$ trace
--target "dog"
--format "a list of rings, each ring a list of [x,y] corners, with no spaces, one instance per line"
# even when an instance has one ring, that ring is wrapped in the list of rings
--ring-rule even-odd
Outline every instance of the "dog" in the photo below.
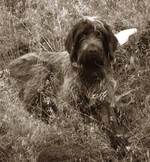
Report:
[[[20,88],[19,93],[19,97],[23,102],[26,108],[30,111],[35,111],[35,104],[44,114],[48,114],[50,106],[55,113],[59,108],[62,102],[64,102],[79,110],[83,115],[92,116],[99,120],[103,116],[101,112],[103,108],[109,115],[111,108],[108,107],[113,104],[115,82],[112,76],[112,69],[111,65],[114,58],[113,54],[117,47],[118,41],[108,25],[103,21],[99,20],[96,18],[85,18],[76,23],[68,34],[66,39],[65,44],[66,51],[62,52],[44,52],[40,54],[34,53],[30,53],[20,57],[15,60],[11,62],[8,68],[10,72],[10,76],[16,80]],[[44,102],[43,92],[49,97],[49,101]],[[42,105],[40,105],[42,100],[43,100]]]
[[[109,106],[113,105],[114,97],[114,91],[116,84],[115,80],[113,79],[112,72],[112,68],[111,64],[112,64],[114,58],[113,54],[117,47],[118,41],[108,25],[103,21],[98,20],[94,18],[92,19],[87,18],[78,22],[72,29],[69,33],[66,40],[65,45],[66,49],[69,54],[70,60],[70,67],[68,64],[67,67],[71,70],[68,70],[64,76],[64,82],[62,86],[62,92],[61,96],[65,97],[64,101],[65,100],[69,100],[70,104],[76,105],[78,110],[80,108],[81,113],[89,116],[94,115],[99,121],[101,117],[101,110],[110,111]],[[100,113],[97,112],[100,111]]]
[[[79,113],[85,122],[96,121],[100,127],[104,129],[110,140],[111,145],[114,149],[121,150],[118,152],[125,152],[126,139],[117,136],[116,127],[117,127],[116,116],[114,111],[115,105],[115,96],[116,82],[113,77],[113,70],[112,65],[114,61],[114,53],[117,48],[118,44],[122,45],[127,41],[122,38],[122,34],[128,34],[127,38],[131,35],[135,33],[135,31],[126,31],[114,35],[109,25],[102,21],[96,18],[89,18],[89,17],[81,20],[74,25],[68,34],[65,43],[65,47],[66,51],[62,52],[51,52],[29,53],[16,59],[9,64],[8,68],[11,79],[19,89],[18,95],[27,110],[32,113],[34,112],[36,117],[37,116],[48,123],[53,114],[59,115],[60,114],[67,114],[69,109],[74,109]],[[38,161],[44,158],[49,161],[53,158],[49,152],[45,154],[45,150],[44,153],[40,154]]]

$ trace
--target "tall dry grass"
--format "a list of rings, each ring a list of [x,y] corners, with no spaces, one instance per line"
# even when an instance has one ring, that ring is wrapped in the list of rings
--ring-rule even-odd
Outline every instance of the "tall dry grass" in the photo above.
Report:
[[[128,161],[132,162],[139,161],[145,162],[150,160],[149,154],[150,148],[150,85],[149,81],[150,77],[150,23],[150,5],[149,0],[118,0],[114,1],[110,0],[86,0],[66,0],[28,0],[24,1],[20,0],[16,1],[3,0],[0,4],[0,65],[1,69],[6,68],[8,63],[13,59],[29,51],[60,51],[64,50],[64,40],[71,26],[82,17],[87,15],[92,16],[97,16],[106,21],[110,24],[115,32],[131,27],[138,27],[138,34],[130,40],[128,44],[123,47],[118,49],[115,54],[116,61],[114,65],[114,75],[118,83],[117,95],[123,96],[118,101],[116,113],[120,127],[119,131],[127,136],[129,143],[125,159],[121,161]],[[104,161],[108,158],[117,161],[117,152],[110,147],[109,141],[104,134],[97,127],[96,123],[88,124],[83,123],[78,112],[69,112],[74,115],[67,117],[62,115],[60,118],[52,117],[51,124],[47,125],[27,113],[17,98],[17,92],[11,88],[5,72],[0,81],[0,158],[4,161],[25,162],[29,161],[34,162],[36,159],[40,150],[49,146],[54,147],[58,145],[65,149],[66,146],[70,146],[79,145],[83,151],[78,152],[80,158],[89,161]]]

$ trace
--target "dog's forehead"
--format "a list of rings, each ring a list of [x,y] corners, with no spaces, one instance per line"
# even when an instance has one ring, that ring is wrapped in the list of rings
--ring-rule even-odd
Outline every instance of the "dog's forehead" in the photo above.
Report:
[[[105,30],[104,23],[100,18],[96,17],[84,16],[86,17],[82,17],[84,18],[79,22],[82,23],[85,28],[88,26],[90,28],[91,27],[95,29],[93,30]]]

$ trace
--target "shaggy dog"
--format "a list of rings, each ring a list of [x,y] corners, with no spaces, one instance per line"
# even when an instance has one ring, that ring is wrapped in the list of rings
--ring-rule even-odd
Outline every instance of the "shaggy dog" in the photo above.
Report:
[[[99,121],[105,120],[109,120],[111,117],[113,112],[111,106],[114,100],[114,93],[115,81],[113,80],[112,73],[111,63],[113,62],[113,52],[116,50],[118,41],[112,32],[110,28],[106,23],[95,18],[86,18],[81,20],[73,26],[72,30],[68,34],[65,44],[66,52],[50,52],[38,54],[34,53],[30,53],[23,56],[11,62],[9,66],[10,76],[17,80],[17,84],[20,88],[19,95],[28,110],[30,111],[34,109],[42,107],[42,113],[47,114],[51,106],[53,112],[61,111],[62,108],[61,103],[64,102],[78,110],[85,116],[92,116]],[[46,95],[49,97],[47,101]]]

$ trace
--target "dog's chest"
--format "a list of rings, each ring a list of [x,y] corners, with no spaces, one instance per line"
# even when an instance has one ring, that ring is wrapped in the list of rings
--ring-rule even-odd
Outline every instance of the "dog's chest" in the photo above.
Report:
[[[85,86],[84,84],[81,84],[81,91],[80,93],[86,97],[89,102],[89,105],[92,105],[97,103],[98,102],[111,102],[110,99],[111,98],[110,95],[109,91],[108,84],[105,80],[98,82],[93,85],[89,86]]]
[[[82,103],[89,104],[93,104],[97,102],[97,101],[101,102],[108,101],[106,102],[111,102],[111,98],[112,98],[110,91],[114,90],[113,89],[113,87],[108,81],[104,80],[91,85],[92,84],[87,85],[80,81],[80,79],[72,75],[71,77],[67,77],[64,79],[64,83],[62,87],[62,95],[66,98],[64,99],[72,103],[78,104]]]

